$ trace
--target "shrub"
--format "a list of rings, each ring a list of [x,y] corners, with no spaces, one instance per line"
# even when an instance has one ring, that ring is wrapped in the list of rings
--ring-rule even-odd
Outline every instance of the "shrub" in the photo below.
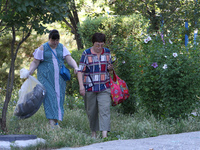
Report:
[[[135,37],[140,33],[143,28],[144,25],[147,25],[147,21],[143,19],[144,18],[140,15],[132,14],[134,15],[126,16],[106,16],[93,18],[87,17],[86,20],[81,23],[81,26],[79,26],[79,32],[81,36],[83,42],[86,48],[92,46],[92,42],[91,41],[92,35],[96,32],[100,32],[105,34],[106,36],[106,46],[110,48],[117,47],[118,47],[118,50],[120,50],[118,46],[124,42],[126,42],[127,38],[132,35],[135,35]]]
[[[195,95],[199,95],[199,88],[200,74],[199,70],[200,66],[199,58],[200,54],[198,50],[192,45],[186,49],[184,46],[181,46],[180,42],[172,43],[170,39],[167,39],[170,41],[163,43],[159,38],[153,37],[151,38],[153,39],[146,43],[143,40],[141,43],[141,47],[139,47],[141,53],[140,57],[142,61],[141,60],[140,68],[137,73],[140,74],[137,84],[137,91],[140,97],[142,103],[147,109],[147,111],[151,112],[157,117],[168,118],[166,117],[178,118],[187,117],[194,109],[199,100]]]

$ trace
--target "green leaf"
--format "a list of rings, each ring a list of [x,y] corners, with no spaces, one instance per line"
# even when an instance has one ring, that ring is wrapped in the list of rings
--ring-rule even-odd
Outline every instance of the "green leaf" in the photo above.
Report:
[[[27,12],[26,6],[24,5],[23,4],[22,9],[24,12]]]
[[[22,10],[22,9],[23,8],[19,7],[17,8],[20,13]]]
[[[147,92],[151,90],[150,89],[146,87],[143,89]]]
[[[58,10],[57,8],[53,10],[57,13],[59,13],[59,9]]]
[[[29,1],[25,1],[25,5],[26,7],[29,6]]]

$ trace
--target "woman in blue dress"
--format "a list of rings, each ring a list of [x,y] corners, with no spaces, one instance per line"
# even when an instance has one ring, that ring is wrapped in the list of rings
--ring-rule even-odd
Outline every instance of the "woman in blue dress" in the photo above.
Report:
[[[43,102],[46,118],[48,119],[51,126],[58,125],[58,120],[62,121],[63,119],[64,110],[63,105],[65,99],[66,81],[60,76],[59,71],[59,66],[58,62],[56,58],[50,49],[49,50],[48,44],[57,56],[58,60],[59,58],[60,63],[64,63],[65,60],[70,66],[74,68],[75,73],[77,72],[78,68],[77,64],[73,58],[72,58],[70,53],[67,48],[60,43],[59,42],[60,36],[58,31],[54,29],[50,32],[49,37],[49,41],[43,44],[38,48],[37,48],[33,54],[35,59],[31,62],[29,70],[29,74],[31,75],[37,68],[37,77],[40,82],[44,86],[46,90],[46,94],[45,98]]]

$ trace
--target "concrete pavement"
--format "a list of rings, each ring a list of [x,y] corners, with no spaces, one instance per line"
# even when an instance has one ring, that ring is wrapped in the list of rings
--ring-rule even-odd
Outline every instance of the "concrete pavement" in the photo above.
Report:
[[[146,138],[140,139],[120,140],[111,141],[100,143],[93,144],[86,146],[74,148],[65,147],[56,150],[200,150],[200,131],[196,131],[198,132],[192,132],[176,134],[167,135],[163,135],[155,137]],[[9,146],[18,146],[22,148],[24,148],[31,145],[35,145],[41,142],[45,144],[45,139],[36,138],[38,139],[26,140],[17,140],[14,142],[4,141],[0,141],[0,150],[9,150],[12,148]]]
[[[200,150],[200,131],[196,131],[198,132],[191,132],[178,134],[164,135],[154,137],[139,139],[122,140],[110,141],[102,143],[98,143],[82,147],[76,148],[62,148],[57,150]]]

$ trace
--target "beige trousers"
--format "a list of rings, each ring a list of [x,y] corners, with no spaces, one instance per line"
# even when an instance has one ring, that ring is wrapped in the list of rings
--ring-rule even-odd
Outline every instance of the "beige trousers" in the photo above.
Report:
[[[106,89],[106,90],[99,92],[86,92],[85,96],[84,97],[85,107],[88,117],[90,125],[91,131],[110,131],[110,109],[111,97],[111,93],[110,89]]]

